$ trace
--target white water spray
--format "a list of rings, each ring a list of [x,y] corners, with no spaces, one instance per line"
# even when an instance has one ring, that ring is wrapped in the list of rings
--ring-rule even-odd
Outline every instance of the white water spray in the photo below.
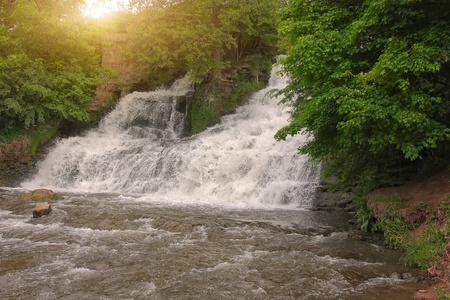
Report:
[[[200,134],[187,138],[179,138],[184,121],[184,114],[179,106],[185,104],[183,99],[187,93],[192,93],[192,85],[183,80],[170,89],[146,93],[133,93],[123,98],[118,105],[100,124],[99,128],[90,131],[84,136],[68,138],[60,141],[39,166],[39,172],[31,181],[23,183],[23,188],[32,189],[45,187],[61,191],[77,192],[138,194],[144,199],[167,199],[178,202],[247,207],[309,208],[314,194],[318,177],[318,170],[307,162],[308,158],[297,154],[297,147],[307,140],[302,134],[278,143],[273,137],[277,130],[287,125],[288,114],[283,106],[278,105],[279,99],[267,96],[267,92],[275,88],[283,88],[287,83],[286,78],[279,77],[276,73],[279,69],[275,67],[267,88],[254,94],[246,105],[239,108],[235,114],[223,117],[220,123]]]

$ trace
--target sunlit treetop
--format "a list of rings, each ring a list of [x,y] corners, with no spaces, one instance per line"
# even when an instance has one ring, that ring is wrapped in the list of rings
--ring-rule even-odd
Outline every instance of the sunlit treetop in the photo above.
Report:
[[[103,17],[107,15],[125,8],[128,4],[128,0],[86,0],[85,3],[86,3],[82,9],[84,16],[91,18],[98,19]]]
[[[97,36],[86,30],[86,23],[81,17],[83,0],[8,0],[7,2],[1,1],[0,9],[0,136],[16,132],[18,128],[28,128],[38,125],[63,119],[88,121],[89,116],[86,110],[86,103],[92,100],[96,88],[103,80],[108,81],[110,71],[101,67]]]

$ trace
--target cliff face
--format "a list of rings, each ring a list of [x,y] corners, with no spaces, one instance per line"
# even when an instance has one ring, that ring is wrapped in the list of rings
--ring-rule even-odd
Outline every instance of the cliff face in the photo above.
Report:
[[[129,91],[125,87],[126,83],[130,82],[136,70],[136,67],[130,64],[125,63],[120,56],[120,52],[128,45],[129,41],[128,33],[114,33],[112,34],[106,34],[102,36],[102,42],[103,46],[102,51],[102,66],[108,66],[118,72],[118,78],[101,85],[97,88],[95,97],[88,105],[88,110],[91,112],[97,112],[102,110],[111,100],[115,100],[126,95]]]
[[[15,179],[23,177],[25,173],[29,170],[29,165],[31,161],[31,152],[30,154],[31,139],[28,137],[23,137],[20,139],[4,145],[0,145],[0,186],[12,186],[16,183]]]

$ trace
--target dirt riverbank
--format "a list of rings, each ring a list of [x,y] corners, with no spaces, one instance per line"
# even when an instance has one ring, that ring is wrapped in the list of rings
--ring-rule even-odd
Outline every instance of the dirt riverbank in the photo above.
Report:
[[[447,166],[447,168],[434,175],[416,179],[404,185],[396,187],[385,188],[374,191],[367,195],[367,206],[374,217],[379,218],[385,213],[392,214],[400,214],[401,216],[412,229],[411,234],[415,237],[420,237],[429,224],[434,224],[440,230],[447,233],[450,225],[449,219],[450,205],[450,170]],[[430,267],[426,272],[429,277],[432,284],[427,290],[418,291],[413,299],[418,300],[434,299],[439,296],[438,289],[442,290],[440,295],[450,295],[450,241],[445,248],[440,262]],[[387,201],[385,199],[397,199],[395,203]]]

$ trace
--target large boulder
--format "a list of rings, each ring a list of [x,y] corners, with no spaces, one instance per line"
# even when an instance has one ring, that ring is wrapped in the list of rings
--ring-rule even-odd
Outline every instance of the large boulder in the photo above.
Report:
[[[23,194],[20,196],[20,200],[25,202],[29,202],[33,201],[38,202],[49,202],[61,199],[63,197],[62,196],[58,194],[53,192],[52,190],[44,189],[39,189],[33,191],[29,193]]]
[[[315,198],[313,202],[313,209],[321,211],[333,211],[337,210],[344,211],[355,211],[356,207],[352,199],[350,194],[338,192],[327,192],[323,187],[319,187]]]

